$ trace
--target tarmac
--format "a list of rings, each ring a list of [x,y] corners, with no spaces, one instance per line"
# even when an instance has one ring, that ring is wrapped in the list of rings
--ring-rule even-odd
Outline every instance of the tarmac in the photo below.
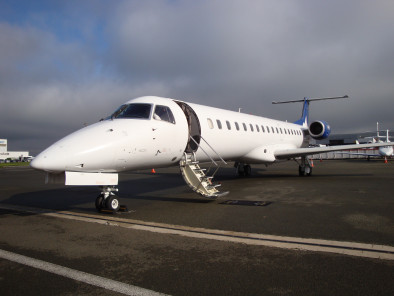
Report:
[[[118,214],[97,212],[93,203],[100,190],[94,187],[44,185],[44,173],[25,167],[0,168],[0,285],[2,295],[187,295],[394,295],[394,200],[393,196],[394,162],[357,160],[315,161],[312,177],[299,177],[296,162],[286,162],[268,166],[252,166],[252,177],[238,178],[231,166],[221,168],[214,181],[221,183],[221,190],[231,192],[227,195],[215,200],[206,199],[192,192],[184,182],[178,168],[155,169],[155,175],[150,170],[120,173],[119,200],[129,210]]]

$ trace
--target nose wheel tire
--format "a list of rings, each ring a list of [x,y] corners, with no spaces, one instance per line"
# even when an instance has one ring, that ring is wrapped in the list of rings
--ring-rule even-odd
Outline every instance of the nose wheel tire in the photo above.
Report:
[[[100,212],[104,207],[105,209],[104,202],[104,198],[103,194],[100,194],[96,199],[95,204],[97,211],[99,211]]]
[[[117,212],[120,208],[120,204],[118,199],[117,196],[113,195],[110,196],[105,199],[103,194],[100,194],[96,199],[95,204],[97,211],[100,212],[105,209],[110,210],[114,212]]]
[[[116,196],[112,195],[113,196],[109,196],[106,201],[106,208],[115,212],[116,212],[120,209],[120,205],[119,201]]]

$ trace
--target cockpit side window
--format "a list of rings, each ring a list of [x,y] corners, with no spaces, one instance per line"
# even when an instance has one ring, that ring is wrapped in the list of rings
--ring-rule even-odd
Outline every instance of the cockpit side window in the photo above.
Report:
[[[115,118],[120,118],[149,119],[152,107],[151,104],[139,103],[135,103],[133,104],[127,104],[123,105],[116,110],[111,116],[110,118],[114,119]]]
[[[158,105],[156,105],[153,117],[156,120],[160,120],[169,122],[175,124],[175,120],[170,108],[166,106]]]

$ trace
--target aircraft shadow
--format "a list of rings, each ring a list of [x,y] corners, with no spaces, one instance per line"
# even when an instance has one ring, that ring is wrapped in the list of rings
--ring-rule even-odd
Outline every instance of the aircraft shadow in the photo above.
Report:
[[[242,180],[265,179],[295,178],[312,178],[335,177],[365,177],[372,176],[372,174],[366,173],[348,173],[344,172],[338,173],[339,172],[327,173],[321,173],[317,170],[310,176],[301,177],[298,175],[298,171],[295,170],[289,173],[285,172],[275,172],[269,169],[257,168],[252,168],[252,173],[250,176],[240,177],[236,174],[234,169],[227,168],[220,171],[217,175],[214,180],[217,181]]]
[[[184,181],[180,173],[174,172],[157,174],[139,173],[137,177],[133,173],[133,176],[128,175],[122,176],[118,187],[120,190],[118,195],[121,202],[156,201],[186,203],[207,204],[213,202],[215,199],[207,199],[202,197],[191,191]],[[55,210],[78,210],[95,212],[94,202],[100,191],[98,187],[90,186],[76,186],[69,187],[59,185],[58,188],[36,191],[15,194],[6,199],[2,200],[1,203]],[[249,181],[253,180],[297,178],[298,179],[312,179],[344,177],[365,177],[372,176],[372,174],[338,173],[326,174],[321,174],[317,173],[309,177],[300,178],[296,173],[289,174],[281,172],[274,173],[268,170],[259,168],[253,169],[251,176],[242,178],[236,176],[234,168],[222,168],[215,177],[214,182],[223,183],[223,190],[226,190],[226,182],[236,181],[241,183],[244,179],[246,187]]]
[[[209,203],[211,200],[203,198],[191,191],[184,182],[180,174],[159,174],[149,178],[121,180],[118,187],[120,191],[118,195],[121,202],[127,202],[127,200],[143,200],[147,201],[151,200],[188,203]],[[7,199],[3,199],[1,203],[20,206],[33,207],[62,211],[63,210],[79,210],[95,212],[94,202],[100,191],[98,187],[92,186],[63,186],[59,185],[59,188],[52,188],[47,190],[19,193],[11,196]],[[86,207],[79,205],[86,205]]]

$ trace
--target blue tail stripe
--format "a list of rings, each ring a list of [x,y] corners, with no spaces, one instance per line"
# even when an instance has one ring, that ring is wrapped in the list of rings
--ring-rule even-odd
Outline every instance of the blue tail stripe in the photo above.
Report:
[[[304,98],[304,103],[303,108],[302,115],[300,119],[294,122],[296,124],[298,124],[302,126],[308,126],[309,118],[309,100],[306,98]]]

